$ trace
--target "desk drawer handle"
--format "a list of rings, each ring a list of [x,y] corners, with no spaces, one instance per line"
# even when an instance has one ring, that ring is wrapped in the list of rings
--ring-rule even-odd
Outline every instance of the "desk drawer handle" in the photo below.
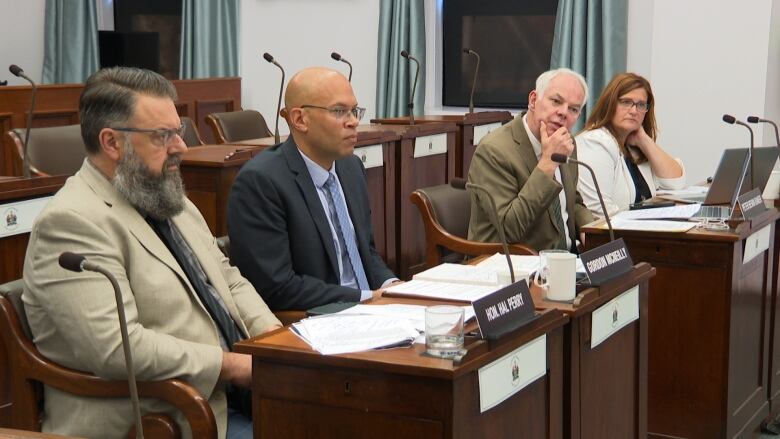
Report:
[[[344,382],[344,394],[350,394],[351,392],[351,385],[349,381],[348,380]]]

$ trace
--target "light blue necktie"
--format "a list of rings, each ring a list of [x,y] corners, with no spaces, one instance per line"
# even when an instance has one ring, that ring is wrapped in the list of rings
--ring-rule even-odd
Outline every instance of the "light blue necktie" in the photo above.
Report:
[[[358,249],[355,236],[353,230],[350,226],[349,217],[344,200],[341,193],[336,186],[337,183],[333,174],[329,174],[328,179],[323,186],[326,190],[325,194],[331,211],[331,218],[336,220],[333,223],[340,245],[345,249],[348,257],[348,264],[343,263],[344,270],[352,270],[360,290],[370,290]]]

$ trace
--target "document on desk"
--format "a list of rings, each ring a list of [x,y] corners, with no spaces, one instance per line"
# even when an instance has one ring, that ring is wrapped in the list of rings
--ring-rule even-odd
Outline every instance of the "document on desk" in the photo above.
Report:
[[[694,204],[688,204],[665,207],[654,208],[623,211],[613,216],[613,221],[617,219],[632,220],[651,220],[674,219],[689,219],[695,215],[702,208],[699,202]]]
[[[375,305],[363,304],[359,304],[339,312],[338,314],[356,314],[386,316],[407,319],[419,332],[424,332],[425,328],[425,312],[426,306],[419,305],[399,304]],[[467,305],[462,307],[464,308],[464,323],[475,317],[474,309],[471,305]]]
[[[655,195],[664,195],[683,196],[702,195],[707,193],[710,187],[704,186],[699,186],[693,185],[682,189],[674,190],[668,190],[662,189],[657,191]]]
[[[614,218],[612,222],[613,229],[620,230],[657,231],[655,232],[685,232],[695,227],[697,223],[686,221],[674,221],[652,220],[637,220],[618,218]],[[598,226],[603,229],[607,229],[606,222]]]
[[[440,282],[417,280],[411,280],[411,281],[391,286],[384,291],[388,295],[415,297],[458,301],[463,302],[472,302],[489,294],[502,287],[499,286],[489,286],[473,285],[445,282]]]
[[[431,281],[438,282],[447,282],[463,284],[493,286],[499,286],[498,275],[496,269],[492,266],[476,265],[468,265],[448,263],[441,264],[414,275],[413,280]],[[506,261],[504,258],[504,266],[506,266]]]
[[[305,341],[314,349],[322,354],[329,355],[357,352],[381,348],[409,345],[421,334],[409,319],[386,315],[364,314],[345,314],[337,313],[307,318],[291,325],[291,330]]]
[[[534,273],[539,269],[540,261],[540,257],[537,255],[510,255],[514,271],[517,273],[521,271],[529,273]],[[490,268],[494,270],[506,268],[507,264],[505,255],[501,253],[497,253],[493,255],[477,264],[478,267]],[[576,258],[576,271],[582,273],[586,273],[580,257]]]

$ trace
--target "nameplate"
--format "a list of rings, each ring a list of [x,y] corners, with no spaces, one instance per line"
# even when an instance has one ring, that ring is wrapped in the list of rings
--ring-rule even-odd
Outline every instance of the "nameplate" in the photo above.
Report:
[[[524,345],[495,361],[479,369],[478,374],[480,408],[481,414],[496,406],[539,378],[543,377],[546,373],[546,334]]]
[[[494,130],[502,126],[502,123],[496,121],[496,123],[474,126],[474,135],[473,144],[478,145],[482,138]]]
[[[639,318],[639,286],[635,286],[601,307],[593,311],[591,320],[592,324],[591,333],[591,350],[619,331],[625,326]]]
[[[769,248],[771,231],[772,224],[768,224],[761,229],[752,234],[745,239],[743,258],[743,264],[748,262],[765,251]]]
[[[418,158],[432,155],[443,154],[447,153],[447,134],[445,133],[433,135],[416,137],[415,142],[413,158]]]
[[[8,203],[0,205],[0,237],[6,237],[30,232],[33,224],[37,217],[53,197],[49,196],[32,199]]]
[[[368,169],[383,166],[383,149],[381,143],[376,145],[369,145],[355,148],[353,153],[361,160],[365,169]]]
[[[621,237],[613,241],[583,253],[580,256],[591,285],[596,286],[600,285],[609,280],[629,272],[633,268],[633,263],[624,241]]]
[[[479,299],[472,303],[482,338],[496,340],[536,318],[534,303],[527,284],[523,279]]]
[[[744,219],[749,221],[767,210],[761,193],[758,188],[754,188],[754,189],[738,197],[738,200]]]

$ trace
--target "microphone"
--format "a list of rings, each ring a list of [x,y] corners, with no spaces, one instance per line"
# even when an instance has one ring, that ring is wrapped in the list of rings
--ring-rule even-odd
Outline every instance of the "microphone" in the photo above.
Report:
[[[754,180],[753,176],[754,170],[753,156],[754,140],[754,133],[751,127],[746,123],[736,119],[734,116],[728,114],[724,114],[722,118],[723,121],[729,124],[736,124],[741,125],[745,127],[749,130],[750,134],[750,151],[749,149],[750,157],[750,185],[751,189],[754,188]],[[738,188],[738,193],[741,193],[741,188]]]
[[[604,202],[603,196],[594,172],[592,168],[588,164],[559,153],[553,153],[551,156],[551,160],[560,164],[571,163],[585,167],[590,173],[594,183],[602,209],[608,228],[610,237],[610,241],[614,241],[614,234],[609,215]]]
[[[474,112],[474,94],[476,86],[480,62],[480,57],[478,53],[473,50],[468,48],[463,48],[463,53],[469,54],[475,56],[477,60],[471,91],[470,95],[469,108],[469,112],[472,113]]]
[[[346,63],[349,67],[349,74],[348,78],[349,82],[351,82],[352,72],[352,64],[338,53],[336,52],[332,52],[331,54],[331,58],[337,61],[340,61]]]
[[[514,285],[515,281],[515,276],[506,238],[503,229],[499,224],[497,210],[495,200],[491,193],[488,190],[481,186],[473,183],[468,183],[464,178],[453,178],[450,183],[451,187],[463,190],[468,189],[479,192],[485,196],[488,199],[490,208],[486,209],[490,218],[491,222],[497,231],[505,254],[509,269],[511,281]],[[480,199],[479,195],[474,194],[478,203]],[[486,208],[483,204],[482,208]]]
[[[750,116],[747,118],[747,122],[755,124],[760,122],[764,123],[768,123],[772,125],[774,129],[776,136],[776,144],[779,148],[780,146],[780,134],[778,131],[778,127],[776,123],[770,120],[760,118],[756,116]]]
[[[408,105],[410,116],[410,125],[414,125],[414,116],[413,112],[414,102],[414,97],[420,69],[419,61],[405,50],[402,50],[400,53],[402,57],[415,62],[416,64],[416,72],[412,88],[412,92],[410,97],[410,101]]]
[[[23,174],[24,178],[30,178],[30,171],[28,151],[27,145],[28,146],[31,128],[37,93],[37,87],[34,81],[26,75],[20,67],[12,63],[9,67],[9,71],[15,76],[20,77],[28,81],[31,85],[31,100],[30,109],[28,114],[27,127],[24,141],[22,157],[23,155]]]
[[[90,262],[82,255],[70,252],[63,252],[59,257],[59,265],[64,269],[75,272],[81,272],[84,270],[97,272],[107,277],[113,287],[116,301],[121,334],[129,385],[132,406],[134,414],[136,426],[136,438],[143,438],[143,432],[139,404],[138,394],[128,336],[126,319],[119,285],[114,275],[107,270],[96,264]]]
[[[263,53],[263,57],[266,61],[275,65],[281,70],[282,74],[279,96],[276,114],[274,141],[276,144],[280,143],[279,125],[279,121],[281,106],[282,95],[283,91],[285,74],[284,70],[280,64],[267,52]]]

